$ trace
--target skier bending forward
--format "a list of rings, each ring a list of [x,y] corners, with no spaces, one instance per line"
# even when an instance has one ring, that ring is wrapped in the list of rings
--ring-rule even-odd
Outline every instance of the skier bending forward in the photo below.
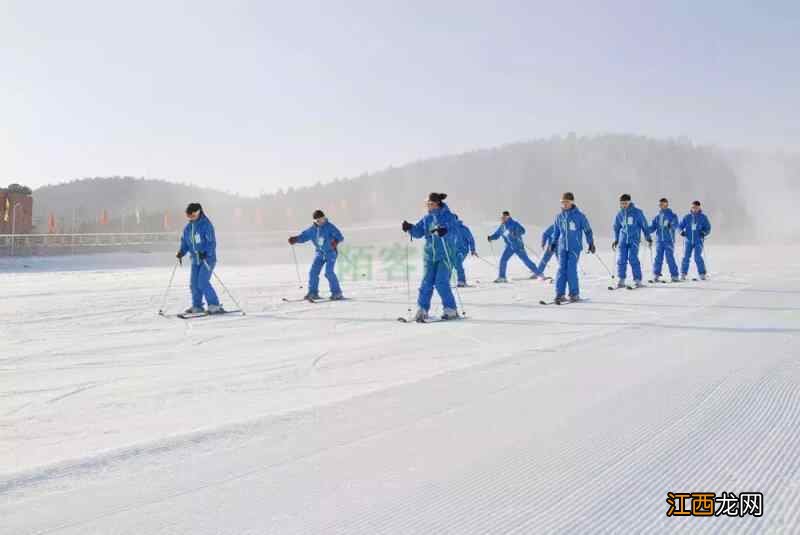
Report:
[[[207,311],[210,315],[225,312],[210,281],[216,262],[216,242],[214,228],[210,220],[203,211],[202,206],[198,203],[190,203],[186,210],[187,224],[183,231],[178,252],[176,256],[181,263],[184,256],[189,252],[192,263],[191,267],[190,286],[192,301],[192,306],[184,312],[188,314],[200,314],[204,312],[203,299],[208,306]]]
[[[424,257],[424,271],[418,294],[418,308],[414,321],[423,322],[428,318],[434,287],[443,302],[443,320],[458,319],[457,305],[450,285],[450,281],[455,255],[457,254],[455,240],[457,221],[444,201],[447,195],[443,193],[431,193],[426,202],[428,213],[415,224],[403,221],[402,230],[409,233],[412,238],[425,238]],[[449,233],[451,229],[455,232]]]

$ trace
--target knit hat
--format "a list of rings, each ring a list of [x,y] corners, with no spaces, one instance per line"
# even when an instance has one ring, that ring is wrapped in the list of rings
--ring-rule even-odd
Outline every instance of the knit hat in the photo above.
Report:
[[[428,197],[428,201],[433,202],[437,204],[441,204],[442,201],[447,198],[447,194],[443,193],[439,193],[431,192]]]
[[[319,209],[318,209],[313,212],[312,219],[316,220],[317,219],[325,217],[325,215],[323,211]]]
[[[622,194],[619,199],[621,201],[619,202],[627,201],[631,201],[631,196],[628,194]]]
[[[564,201],[573,201],[574,203],[574,194],[571,192],[566,192],[562,194],[561,200]]]

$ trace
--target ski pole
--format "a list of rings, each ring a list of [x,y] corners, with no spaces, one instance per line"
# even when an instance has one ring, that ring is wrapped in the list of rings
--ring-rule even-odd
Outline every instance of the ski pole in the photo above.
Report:
[[[214,277],[220,284],[223,288],[225,292],[231,299],[241,312],[243,316],[247,314],[246,313],[239,303],[228,289],[220,277],[216,273],[216,272],[212,270],[206,260],[202,260],[205,266]]]
[[[478,255],[473,255],[475,256],[480,260],[493,267],[495,268],[499,267],[494,263],[488,260],[483,257]]]
[[[299,285],[299,288],[302,289],[303,287],[302,281],[299,270],[299,266],[294,245],[291,245],[291,248],[293,255],[294,262],[296,270],[296,273]]]
[[[168,293],[171,288],[176,271],[178,266],[181,262],[181,260],[177,259],[173,267],[169,281],[163,297],[162,303],[162,307],[158,311],[159,315],[163,315],[165,314],[164,310],[166,306],[166,302]]]
[[[412,310],[411,301],[410,271],[409,262],[409,253],[410,245],[413,239],[410,235],[409,240],[405,247],[405,261],[406,259],[405,271],[407,287],[407,309],[409,320],[411,319]]]
[[[454,269],[452,262],[450,260],[449,253],[446,244],[441,235],[437,234],[442,244],[444,250],[448,265],[451,271]],[[458,286],[455,286],[455,293],[459,303],[460,303],[463,317],[467,315],[463,305],[463,301],[461,298]],[[449,278],[448,283],[449,285]]]
[[[609,274],[613,280],[615,276],[603,261],[599,254],[594,254],[594,255]]]

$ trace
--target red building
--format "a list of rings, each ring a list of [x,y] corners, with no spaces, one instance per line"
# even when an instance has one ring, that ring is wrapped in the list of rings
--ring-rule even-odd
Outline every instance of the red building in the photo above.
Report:
[[[12,223],[14,223],[14,232],[17,234],[24,234],[32,232],[33,199],[31,195],[20,193],[10,192],[6,189],[0,189],[0,234],[11,234],[12,230]]]

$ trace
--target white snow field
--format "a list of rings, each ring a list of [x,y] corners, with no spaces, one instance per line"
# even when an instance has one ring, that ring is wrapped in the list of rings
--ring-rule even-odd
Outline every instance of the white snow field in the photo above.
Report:
[[[171,267],[168,252],[157,267],[137,267],[133,260],[112,268],[100,257],[3,260],[0,277],[0,534],[164,534],[647,533],[798,533],[800,525],[800,251],[796,246],[715,246],[709,249],[712,280],[610,292],[603,267],[589,255],[582,255],[584,303],[559,307],[538,305],[554,293],[549,284],[519,278],[509,285],[493,285],[494,268],[476,259],[467,261],[469,277],[481,283],[461,291],[467,320],[426,325],[399,323],[395,318],[407,314],[406,280],[388,280],[376,265],[374,278],[342,281],[350,302],[313,304],[281,302],[281,298],[302,296],[285,249],[280,264],[249,266],[220,261],[217,271],[248,312],[244,318],[232,315],[186,321],[156,315]],[[763,517],[666,517],[668,492],[763,492]],[[187,268],[179,271],[167,305],[173,313],[188,305]],[[517,259],[511,259],[511,276],[525,273]]]

